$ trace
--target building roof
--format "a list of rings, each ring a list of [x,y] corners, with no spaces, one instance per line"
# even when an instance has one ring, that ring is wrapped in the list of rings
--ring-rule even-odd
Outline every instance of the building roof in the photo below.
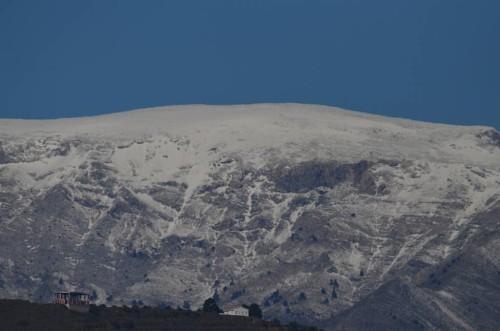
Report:
[[[241,306],[237,306],[239,307],[234,307],[228,308],[224,311],[229,311],[239,309],[244,309],[248,310],[248,308]]]
[[[89,296],[90,294],[82,292],[76,292],[60,291],[54,291],[51,293],[56,294],[62,294],[77,295],[77,296],[80,295],[85,295]]]

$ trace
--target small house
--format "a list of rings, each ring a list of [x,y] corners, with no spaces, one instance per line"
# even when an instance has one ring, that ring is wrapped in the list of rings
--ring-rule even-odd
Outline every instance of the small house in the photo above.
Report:
[[[70,310],[82,312],[88,312],[90,304],[90,295],[86,293],[76,292],[52,292],[52,298],[51,302],[57,304],[62,304],[67,306]]]
[[[224,311],[223,315],[240,316],[249,317],[249,312],[248,308],[242,307],[239,307],[230,309]]]

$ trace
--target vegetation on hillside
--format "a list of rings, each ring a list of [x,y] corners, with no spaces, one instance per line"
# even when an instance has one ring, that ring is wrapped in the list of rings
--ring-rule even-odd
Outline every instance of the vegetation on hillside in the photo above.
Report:
[[[179,308],[175,309],[168,307],[163,308],[115,306],[110,307],[91,305],[89,313],[80,313],[68,310],[64,305],[35,303],[19,300],[0,300],[0,322],[2,330],[129,330],[168,330],[191,331],[258,331],[262,330],[271,331],[318,331],[316,327],[307,327],[292,323],[288,325],[282,325],[277,321],[266,321],[256,317],[247,317],[220,315],[214,312],[207,312],[202,310],[194,311]]]

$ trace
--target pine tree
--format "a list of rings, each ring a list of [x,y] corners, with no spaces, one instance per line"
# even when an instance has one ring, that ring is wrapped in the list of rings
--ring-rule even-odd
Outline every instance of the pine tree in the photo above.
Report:
[[[223,311],[224,310],[220,309],[213,298],[208,298],[210,299],[205,300],[204,305],[203,303],[202,311],[212,313],[222,313]]]
[[[249,311],[249,316],[258,317],[258,318],[262,318],[262,312],[258,304],[254,303],[253,303],[248,307]]]

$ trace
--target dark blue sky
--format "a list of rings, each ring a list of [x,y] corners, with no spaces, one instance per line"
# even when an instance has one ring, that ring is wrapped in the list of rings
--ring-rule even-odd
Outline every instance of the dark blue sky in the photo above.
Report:
[[[164,105],[201,103],[212,104],[232,104],[266,102],[297,102],[330,105],[367,112],[428,121],[470,125],[490,125],[500,129],[500,0],[379,0],[280,1],[274,0],[211,0],[189,1],[59,0],[1,0],[0,5],[0,118],[49,118],[91,115]]]

